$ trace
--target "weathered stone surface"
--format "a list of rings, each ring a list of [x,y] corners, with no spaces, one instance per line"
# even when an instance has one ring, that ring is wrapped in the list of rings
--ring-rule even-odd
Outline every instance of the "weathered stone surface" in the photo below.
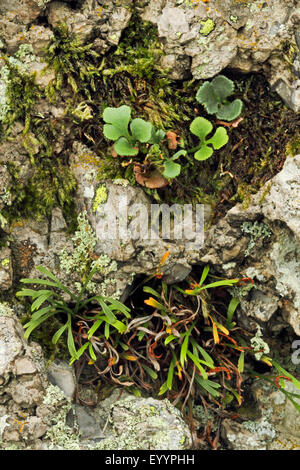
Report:
[[[59,387],[63,391],[67,398],[73,398],[74,393],[75,391],[76,383],[75,379],[74,368],[65,362],[60,361],[56,361],[51,363],[47,369],[47,373],[49,382]]]
[[[11,20],[17,23],[25,24],[26,25],[34,21],[41,13],[45,9],[45,5],[51,0],[2,0],[0,7],[0,13],[8,15]]]
[[[101,41],[101,47],[97,48],[98,51],[104,53],[112,45],[117,45],[123,29],[127,26],[131,16],[131,12],[129,8],[131,1],[127,1],[127,8],[121,5],[120,2],[106,0],[100,4],[92,0],[84,0],[80,8],[76,10],[65,3],[57,1],[51,2],[47,8],[49,24],[53,27],[57,26],[61,23],[65,23],[69,31],[77,36],[81,41],[86,42],[93,40]]]
[[[140,7],[141,15],[144,20],[150,21],[158,26],[158,32],[163,44],[165,55],[160,64],[167,69],[171,66],[169,73],[173,79],[184,79],[189,71],[195,79],[205,79],[213,77],[227,67],[245,73],[256,71],[263,71],[287,105],[297,112],[300,108],[299,99],[299,84],[295,81],[297,77],[297,70],[293,72],[292,67],[288,67],[284,55],[282,44],[294,42],[294,36],[297,32],[299,21],[299,1],[287,0],[271,0],[267,2],[239,2],[232,0],[212,0],[208,3],[199,1],[179,2],[175,0],[160,1],[150,0]],[[185,68],[181,66],[183,57],[185,61]],[[297,69],[297,61],[293,67]],[[191,65],[187,67],[190,59]]]
[[[35,413],[35,407],[41,404],[44,396],[47,383],[44,371],[43,359],[40,346],[34,343],[30,345],[24,340],[22,327],[14,314],[13,310],[4,304],[0,304],[0,400],[1,404],[0,409],[0,449],[8,447],[11,443],[15,443],[22,448],[29,446],[38,439],[44,435],[47,429],[47,425]]]
[[[5,248],[0,249],[0,289],[6,290],[10,288],[12,285],[12,269],[11,250],[7,247],[3,247]]]
[[[299,185],[300,177],[300,155],[287,159],[282,170],[253,197],[248,208],[243,210],[241,203],[237,205],[229,211],[225,218],[208,232],[205,243],[205,252],[201,251],[199,260],[214,265],[228,276],[239,277],[253,277],[255,284],[255,289],[249,293],[245,292],[241,306],[244,315],[250,319],[256,319],[267,322],[277,313],[280,324],[280,312],[283,317],[293,328],[296,334],[300,335],[300,292],[299,287],[300,265],[299,226],[300,206],[299,199],[300,189]],[[234,255],[230,258],[225,254],[232,250]],[[249,241],[246,248],[244,236]],[[235,252],[237,246],[244,248]]]
[[[103,417],[103,410],[105,410],[110,423],[105,433],[106,438],[100,441],[98,445],[98,449],[123,450],[182,450],[191,448],[192,444],[191,434],[180,413],[176,408],[172,406],[168,400],[158,400],[151,398],[141,398],[126,394],[122,394],[122,398],[116,401],[120,391],[115,391],[110,398],[99,403],[99,412],[96,408],[95,414],[100,413]]]
[[[239,450],[300,450],[300,416],[294,406],[279,389],[261,381],[254,384],[251,389],[252,399],[254,400],[252,404],[260,416],[259,419],[246,421],[239,423],[232,420],[226,419],[222,422],[222,436],[230,449]],[[299,391],[292,383],[285,381],[285,390],[299,395]],[[296,398],[295,402],[300,403],[300,400]]]

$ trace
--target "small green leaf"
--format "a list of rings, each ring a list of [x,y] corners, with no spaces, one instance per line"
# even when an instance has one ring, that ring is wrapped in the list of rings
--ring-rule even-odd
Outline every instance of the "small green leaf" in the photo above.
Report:
[[[172,335],[170,335],[165,339],[164,344],[166,345],[168,344],[175,339],[176,339],[176,336]]]
[[[121,137],[114,145],[114,148],[117,154],[121,156],[134,156],[138,154],[139,150],[132,145],[125,137]]]
[[[22,288],[22,290],[17,292],[16,295],[18,297],[30,296],[30,297],[34,298],[40,295],[38,290],[37,292],[36,290]]]
[[[144,286],[143,289],[144,292],[149,293],[155,296],[160,299],[161,299],[161,295],[155,290],[147,286]]]
[[[162,395],[168,391],[168,387],[167,382],[168,381],[164,382],[160,388],[158,395],[158,396]]]
[[[221,106],[216,114],[217,118],[223,120],[227,121],[231,121],[237,118],[241,113],[243,105],[243,103],[240,99],[236,99],[231,103]]]
[[[220,384],[218,384],[208,379],[206,380],[202,377],[196,374],[195,376],[195,380],[198,384],[201,387],[205,390],[211,395],[215,398],[219,397],[219,393],[216,389],[216,388],[220,388]]]
[[[181,165],[172,161],[173,160],[169,159],[164,161],[164,167],[163,176],[165,176],[167,178],[174,178],[178,176],[180,174],[181,170]]]
[[[149,376],[155,380],[158,378],[158,374],[146,365],[144,364],[142,364],[143,369],[149,374]]]
[[[200,285],[201,286],[204,282],[209,272],[210,267],[209,266],[205,266],[202,272],[201,278],[199,283]]]
[[[239,358],[238,363],[238,370],[241,374],[244,370],[244,355],[245,355],[244,351],[242,351]]]
[[[101,297],[97,297],[98,302],[102,309],[105,315],[111,322],[115,322],[116,321],[116,317],[109,307],[106,304],[102,299]]]
[[[31,311],[37,310],[47,299],[53,295],[53,292],[49,291],[48,293],[40,295],[40,296],[36,298],[36,300],[32,303],[31,307]]]
[[[24,336],[25,339],[29,339],[28,338],[32,331],[38,327],[41,323],[45,321],[49,318],[55,314],[55,312],[51,312],[38,319],[33,321],[31,320],[26,324],[24,325],[24,329],[26,329]]]
[[[233,94],[234,90],[234,82],[223,75],[218,75],[212,80],[211,84],[214,90],[215,94],[218,98],[221,103],[228,97]]]
[[[103,116],[103,120],[110,125],[109,126],[105,125],[104,128],[104,133],[105,137],[111,140],[116,140],[120,137],[124,136],[125,137],[129,137],[128,129],[128,125],[130,120],[131,114],[131,107],[124,105],[117,108],[107,107],[104,111]]]
[[[76,358],[77,359],[78,359],[73,336],[71,324],[71,317],[69,317],[69,319],[67,323],[68,330],[67,345],[71,356]]]
[[[166,133],[161,129],[155,131],[155,129],[153,125],[152,128],[151,138],[149,141],[150,144],[159,144],[164,138]]]
[[[35,321],[36,320],[42,316],[46,313],[50,312],[52,310],[54,313],[54,308],[51,304],[51,306],[48,306],[34,312],[31,317],[31,321]],[[55,313],[57,313],[57,310],[55,310]]]
[[[186,332],[184,340],[181,347],[180,356],[180,362],[182,366],[183,367],[184,367],[186,360],[188,346],[189,338],[190,335],[187,333]]]
[[[68,326],[68,322],[65,323],[67,324],[65,324],[60,328],[59,328],[53,336],[52,339],[52,343],[55,344],[56,344],[61,336],[64,332]]]
[[[232,298],[230,302],[228,307],[227,314],[226,328],[230,329],[232,326],[232,319],[235,311],[240,301],[238,298]]]
[[[151,137],[152,131],[152,124],[142,119],[138,118],[132,120],[130,127],[132,134],[135,140],[137,140],[142,143],[145,143],[149,141]]]
[[[169,368],[167,379],[167,387],[170,391],[172,388],[173,381],[174,371],[175,362],[174,357],[171,361]]]
[[[88,333],[88,339],[90,339],[101,325],[103,322],[103,320],[102,319],[98,319],[92,326],[89,330]]]
[[[193,354],[189,351],[187,351],[187,354],[189,357],[194,363],[200,372],[204,379],[208,379],[207,373],[206,373],[205,369],[201,366],[200,362],[202,362]]]
[[[208,114],[213,114],[217,112],[218,108],[218,99],[214,90],[214,88],[211,83],[207,81],[202,84],[202,85],[198,90],[196,96],[196,100],[204,106]]]
[[[91,343],[87,342],[77,351],[76,356],[78,357],[71,357],[69,364],[71,365],[82,356],[82,355],[89,345]]]
[[[204,141],[206,136],[212,131],[213,127],[210,121],[202,117],[196,117],[192,122],[190,126],[190,131],[195,135],[199,137],[202,142]]]
[[[215,150],[219,149],[225,145],[226,145],[229,139],[226,129],[223,127],[218,127],[212,138],[206,141],[208,142],[205,143],[212,143],[213,146]]]
[[[96,361],[97,359],[97,358],[93,349],[93,347],[91,343],[89,345],[89,354],[92,360]]]
[[[183,156],[187,155],[187,151],[182,149],[178,151],[170,158],[171,161],[172,159],[172,161],[177,159],[181,156]]]
[[[213,153],[213,151],[212,147],[204,145],[194,154],[195,159],[199,161],[202,161],[207,159],[210,158]]]

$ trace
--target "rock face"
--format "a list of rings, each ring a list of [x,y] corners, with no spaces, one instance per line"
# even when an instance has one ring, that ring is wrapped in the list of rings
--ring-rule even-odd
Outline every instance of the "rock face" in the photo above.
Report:
[[[245,73],[252,71],[262,71],[287,104],[296,111],[300,110],[299,98],[298,63],[294,54],[294,72],[292,66],[288,67],[284,57],[284,44],[294,42],[299,26],[299,1],[270,0],[269,2],[224,0],[211,0],[208,4],[199,0],[184,1],[170,0],[165,1],[149,0],[146,6],[140,8],[142,18],[157,24],[159,36],[163,43],[165,55],[162,59],[161,65],[166,68],[171,67],[170,72],[171,78],[180,79],[186,78],[190,72],[195,79],[205,79],[213,77],[227,67]]]
[[[116,390],[109,398],[101,402],[90,415],[88,420],[90,432],[94,429],[94,439],[99,438],[99,428],[95,427],[95,423],[104,423],[108,421],[108,425],[97,447],[100,450],[181,450],[190,449],[192,445],[192,440],[190,430],[183,420],[181,414],[176,408],[172,406],[168,400],[158,400],[151,398],[139,398],[123,392],[120,398],[120,390]],[[81,425],[85,430],[84,426],[87,421],[87,417],[81,417]],[[88,437],[93,440],[93,434]]]
[[[0,304],[0,323],[1,327],[0,342],[0,448],[9,448],[19,444],[21,448],[27,444],[36,446],[40,438],[47,432],[47,427],[41,418],[37,416],[35,411],[36,407],[42,403],[47,382],[44,372],[42,354],[40,346],[33,343],[30,347],[23,338],[22,328],[11,309],[6,304]]]
[[[300,271],[299,222],[300,208],[299,199],[300,155],[287,159],[282,170],[253,197],[248,209],[243,209],[242,205],[238,204],[230,210],[224,219],[209,232],[205,242],[206,252],[205,256],[200,256],[200,261],[216,265],[229,276],[250,277],[254,279],[255,285],[248,293],[239,291],[242,299],[241,306],[246,324],[252,318],[264,322],[272,320],[273,328],[279,328],[282,321],[281,314],[284,320],[292,326],[296,334],[300,336],[300,302],[299,279]]]
[[[287,400],[284,394],[274,387],[267,384],[257,383],[252,386],[253,407],[255,405],[256,413],[260,415],[259,419],[246,421],[239,423],[226,419],[222,423],[222,436],[230,449],[237,450],[300,450],[300,429],[299,414],[291,402]],[[298,393],[298,389],[292,384],[289,381],[284,388],[291,393]],[[299,404],[299,399],[295,399]]]

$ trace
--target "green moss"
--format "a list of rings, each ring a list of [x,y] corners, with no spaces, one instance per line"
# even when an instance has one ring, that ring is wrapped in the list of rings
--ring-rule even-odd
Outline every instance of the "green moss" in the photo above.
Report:
[[[286,152],[287,156],[294,156],[300,154],[300,137],[297,135],[295,135],[288,143],[286,147]]]
[[[1,262],[1,266],[2,266],[4,267],[9,265],[10,263],[10,261],[7,257],[5,260],[4,258]]]
[[[81,39],[77,36],[69,32],[65,23],[60,23],[54,30],[54,37],[47,49],[46,61],[48,62],[48,67],[55,71],[55,83],[49,85],[47,90],[48,98],[55,100],[56,92],[61,90],[66,86],[70,88],[75,96],[79,94],[87,99],[91,100],[91,91],[96,91],[95,78],[101,75],[101,68],[98,63],[99,54],[93,50],[93,43],[83,45]]]

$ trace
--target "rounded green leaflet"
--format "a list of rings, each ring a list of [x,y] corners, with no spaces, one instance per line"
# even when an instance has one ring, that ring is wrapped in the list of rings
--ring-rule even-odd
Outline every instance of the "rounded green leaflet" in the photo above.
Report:
[[[131,145],[125,137],[121,137],[114,145],[114,148],[118,155],[123,156],[134,156],[138,154],[139,150]]]
[[[212,131],[213,127],[211,123],[206,119],[202,117],[196,117],[192,122],[190,126],[190,131],[195,135],[199,137],[201,141],[204,141],[206,136]]]
[[[166,160],[164,163],[164,169],[163,176],[167,177],[168,178],[173,178],[177,177],[180,173],[181,169],[181,165],[172,161],[173,160]]]
[[[130,120],[131,114],[131,107],[124,105],[117,108],[108,107],[104,109],[103,115],[103,119],[108,125],[104,125],[104,134],[108,139],[115,140],[122,136],[129,136],[128,129],[128,125]]]
[[[103,133],[104,135],[107,139],[115,141],[119,139],[123,134],[123,132],[118,129],[113,125],[109,124],[105,124],[103,128]]]
[[[229,121],[231,121],[237,118],[240,114],[242,110],[243,104],[243,103],[240,99],[236,99],[231,103],[221,106],[216,115],[218,119]]]
[[[152,132],[152,127],[153,127],[151,123],[139,118],[133,119],[130,125],[130,129],[135,140],[137,140],[142,143],[148,142],[151,138]]]
[[[211,83],[218,98],[221,103],[229,96],[234,92],[234,82],[223,75],[219,75],[213,79]]]
[[[199,161],[205,160],[209,158],[213,153],[213,149],[209,146],[203,145],[194,155],[195,159]]]
[[[212,85],[212,84],[207,81],[203,83],[203,84],[198,90],[196,94],[196,100],[204,106],[206,110],[209,114],[213,114],[217,112],[218,110],[218,98]]]
[[[226,145],[229,139],[226,129],[223,127],[218,127],[212,138],[206,141],[206,143],[211,143],[216,150],[219,149],[225,145]]]

